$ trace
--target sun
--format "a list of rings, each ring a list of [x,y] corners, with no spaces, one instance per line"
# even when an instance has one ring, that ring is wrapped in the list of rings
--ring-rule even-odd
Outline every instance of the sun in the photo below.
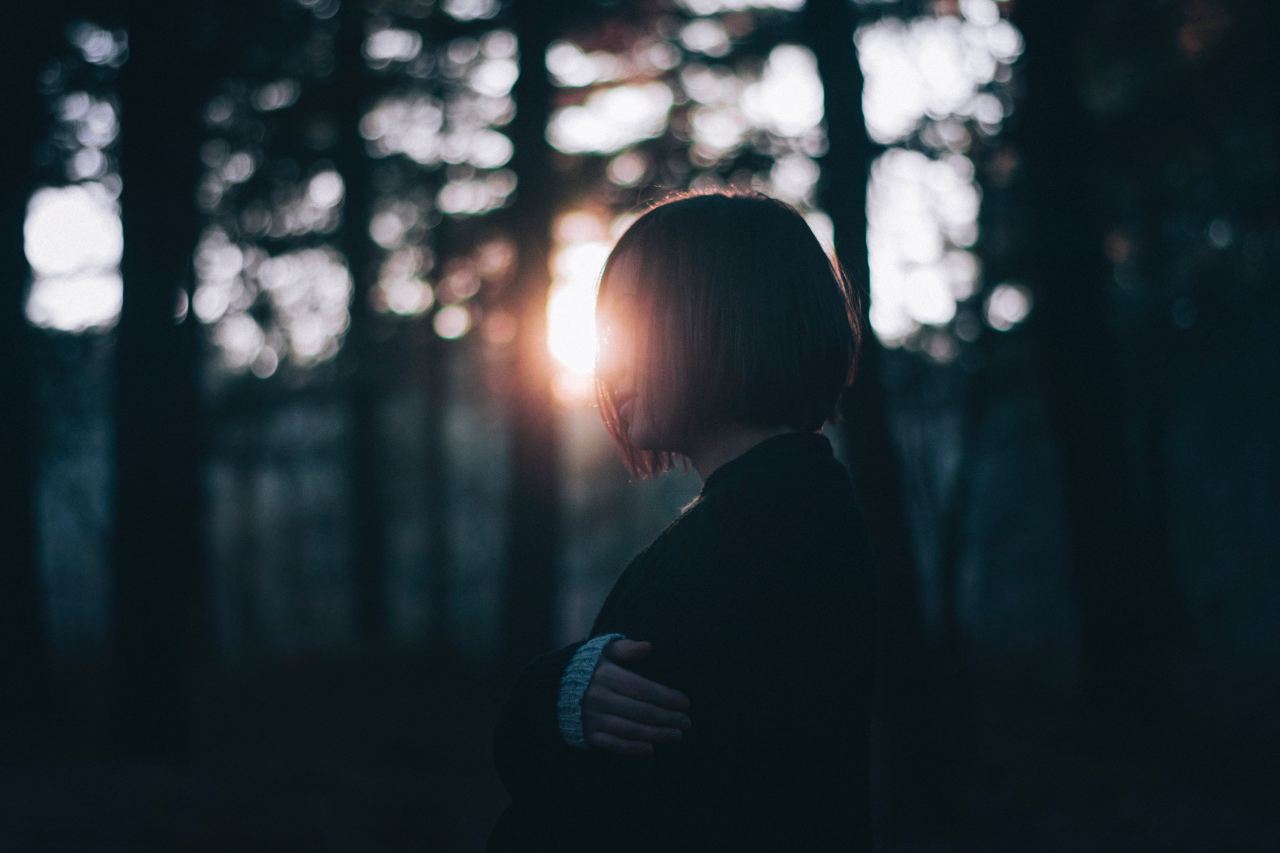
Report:
[[[596,358],[595,301],[598,277],[608,253],[608,246],[605,242],[583,240],[564,243],[557,247],[553,263],[554,273],[547,304],[547,346],[552,356],[556,373],[554,384],[557,397],[566,404],[581,404],[590,400],[594,384],[594,373]]]

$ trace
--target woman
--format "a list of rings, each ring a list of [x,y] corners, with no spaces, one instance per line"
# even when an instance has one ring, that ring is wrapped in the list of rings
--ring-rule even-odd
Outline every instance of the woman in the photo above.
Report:
[[[647,209],[620,238],[603,267],[596,308],[600,337],[597,397],[605,425],[633,476],[650,477],[671,469],[679,459],[702,476],[701,494],[624,569],[595,620],[590,637],[532,660],[518,677],[495,730],[494,759],[512,801],[489,838],[489,851],[869,850],[868,748],[874,611],[868,545],[849,477],[820,429],[835,418],[841,394],[852,379],[860,332],[857,306],[850,285],[794,208],[756,192],[720,191],[676,196]]]

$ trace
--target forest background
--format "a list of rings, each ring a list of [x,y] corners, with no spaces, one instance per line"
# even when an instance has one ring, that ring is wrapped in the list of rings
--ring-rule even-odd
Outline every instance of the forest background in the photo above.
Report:
[[[672,188],[755,186],[795,205],[870,298],[862,372],[828,437],[851,470],[872,531],[881,618],[874,768],[879,850],[1249,850],[1278,837],[1272,757],[1280,753],[1280,336],[1280,90],[1274,50],[1280,11],[1270,0],[637,0],[227,0],[195,4],[59,1],[15,6],[0,37],[4,124],[0,160],[0,845],[4,850],[479,850],[505,800],[488,752],[490,730],[515,670],[536,653],[583,636],[617,574],[699,488],[693,473],[629,482],[592,405],[592,297],[604,254],[642,205]]]

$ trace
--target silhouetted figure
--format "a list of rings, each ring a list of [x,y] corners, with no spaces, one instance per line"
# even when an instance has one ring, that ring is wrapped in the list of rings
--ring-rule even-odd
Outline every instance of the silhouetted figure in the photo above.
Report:
[[[605,264],[596,306],[601,354],[596,390],[602,416],[632,474],[645,478],[690,463],[704,479],[700,495],[621,574],[585,639],[534,659],[519,675],[494,733],[495,762],[513,801],[492,831],[488,850],[870,850],[868,752],[874,634],[874,602],[869,547],[848,473],[819,429],[835,415],[840,397],[852,378],[861,330],[851,287],[795,209],[760,194],[731,191],[676,196],[650,208],[621,237]]]

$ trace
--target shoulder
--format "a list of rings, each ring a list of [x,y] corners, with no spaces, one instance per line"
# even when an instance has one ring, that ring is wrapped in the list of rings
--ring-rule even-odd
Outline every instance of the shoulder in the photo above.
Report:
[[[832,459],[829,464],[805,472],[805,476],[759,481],[734,493],[716,495],[717,500],[708,502],[710,527],[719,535],[736,539],[753,551],[781,548],[841,548],[851,544],[850,538],[862,532],[861,515],[847,470]]]
[[[848,474],[842,465],[833,461],[830,465],[796,479],[773,481],[758,479],[732,490],[723,489],[694,502],[646,549],[653,578],[665,578],[664,590],[670,584],[703,590],[702,596],[744,605],[744,598],[757,591],[764,596],[779,594],[804,597],[829,595],[846,601],[870,574],[870,554],[861,517]]]

